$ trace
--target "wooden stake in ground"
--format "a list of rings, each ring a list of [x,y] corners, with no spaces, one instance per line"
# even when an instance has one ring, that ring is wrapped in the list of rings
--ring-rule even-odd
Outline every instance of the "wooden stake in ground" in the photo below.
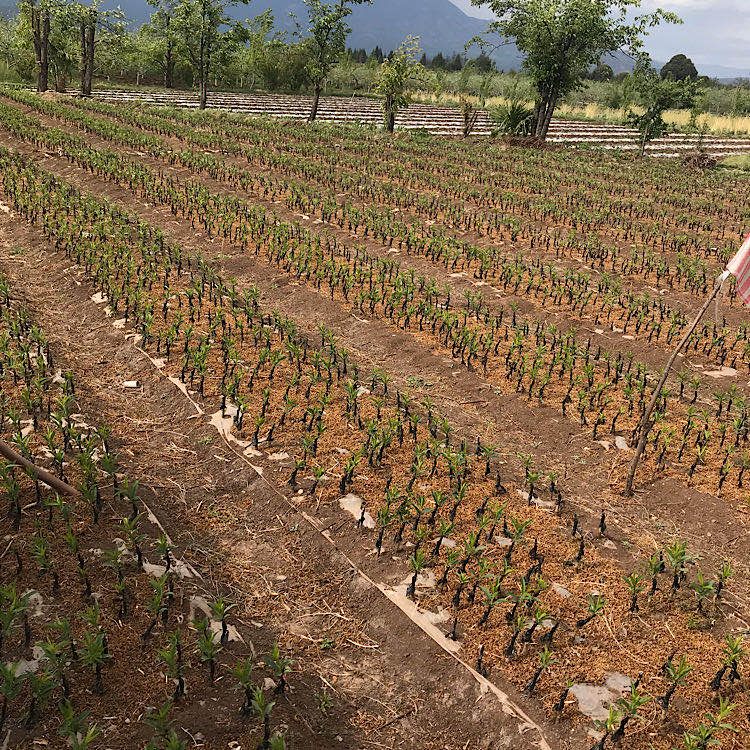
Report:
[[[35,465],[1,440],[0,442],[0,455],[9,461],[31,471],[32,475],[45,484],[57,492],[63,494],[74,497],[79,497],[81,492],[47,471]]]
[[[639,424],[639,438],[634,456],[631,463],[625,489],[625,495],[630,496],[633,490],[633,484],[639,460],[644,450],[650,429],[653,425],[650,421],[654,409],[660,397],[670,371],[677,356],[684,347],[713,300],[717,297],[726,279],[732,274],[726,269],[717,280],[714,289],[683,336],[681,340],[665,366],[661,377],[655,389],[650,403]]]

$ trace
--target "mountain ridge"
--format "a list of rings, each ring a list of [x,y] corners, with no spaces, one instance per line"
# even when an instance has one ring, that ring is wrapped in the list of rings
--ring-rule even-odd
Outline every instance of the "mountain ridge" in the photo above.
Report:
[[[349,47],[370,50],[378,46],[386,53],[400,45],[409,34],[420,37],[420,46],[429,57],[440,52],[446,54],[464,51],[464,45],[472,38],[486,29],[486,21],[468,15],[448,0],[375,0],[374,4],[355,7],[349,20],[352,31],[346,42]],[[303,0],[252,0],[246,5],[239,5],[229,9],[228,14],[235,19],[253,18],[268,9],[272,10],[277,28],[290,31],[295,27],[288,14],[293,12],[303,27],[307,16]],[[107,0],[106,6],[113,7],[119,4],[129,20],[139,24],[148,19],[153,9],[143,0]],[[501,70],[520,69],[522,58],[513,44],[502,47],[493,57]],[[476,47],[471,54],[479,54]]]

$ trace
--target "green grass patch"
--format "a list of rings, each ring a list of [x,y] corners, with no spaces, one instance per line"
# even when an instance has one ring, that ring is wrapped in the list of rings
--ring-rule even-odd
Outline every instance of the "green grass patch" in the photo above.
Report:
[[[725,158],[720,162],[721,166],[737,169],[745,171],[750,171],[750,154],[736,154]]]

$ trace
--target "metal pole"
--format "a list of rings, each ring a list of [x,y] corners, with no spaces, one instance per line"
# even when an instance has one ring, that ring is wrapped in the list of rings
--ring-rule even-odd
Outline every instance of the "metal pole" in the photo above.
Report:
[[[730,271],[724,271],[718,279],[712,292],[683,336],[677,347],[666,364],[659,382],[656,387],[649,405],[639,425],[639,438],[635,454],[632,460],[626,484],[625,495],[628,496],[632,494],[635,475],[640,458],[645,448],[647,438],[651,428],[650,419],[654,409],[659,399],[667,378],[676,358],[685,345],[697,326],[713,300],[717,297],[725,281],[730,275]]]

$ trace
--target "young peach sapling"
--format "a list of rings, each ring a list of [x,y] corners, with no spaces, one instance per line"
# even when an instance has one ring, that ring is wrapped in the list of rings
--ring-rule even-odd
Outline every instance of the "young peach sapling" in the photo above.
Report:
[[[182,657],[182,649],[181,632],[179,629],[168,636],[168,644],[157,651],[158,658],[163,661],[167,668],[169,677],[177,682],[172,698],[175,703],[185,694],[185,687],[183,674],[184,668]]]
[[[531,626],[526,629],[521,639],[521,643],[531,643],[533,638],[534,633],[539,626],[547,619],[548,613],[546,609],[540,605],[536,604],[531,625]]]
[[[413,573],[411,581],[408,586],[406,592],[406,596],[414,600],[417,579],[419,575],[426,566],[429,559],[422,549],[417,549],[409,558],[409,565]]]
[[[534,691],[541,675],[555,660],[551,651],[546,646],[539,656],[540,664],[530,679],[526,684],[523,692],[530,696]]]
[[[703,602],[707,599],[715,592],[714,583],[711,581],[705,581],[702,571],[699,570],[697,574],[697,580],[689,584],[695,593],[698,603],[697,611],[703,614]]]
[[[0,709],[0,732],[2,732],[4,727],[7,713],[8,703],[18,696],[23,689],[27,675],[24,674],[20,675],[16,674],[21,665],[20,662],[10,662],[6,664],[4,661],[0,661],[0,693],[2,696],[2,706]]]
[[[515,652],[516,642],[518,637],[525,627],[526,619],[525,615],[522,613],[518,613],[515,618],[513,625],[513,629],[511,637],[504,651],[504,653],[507,658],[511,658]]]
[[[736,728],[726,720],[734,709],[736,705],[730,704],[729,699],[719,696],[719,707],[716,713],[706,713],[696,729],[686,732],[684,736],[684,742],[685,750],[705,750],[710,747],[721,745],[720,741],[715,735],[719,732],[737,732]]]
[[[580,629],[584,627],[602,612],[607,602],[605,598],[600,594],[588,594],[588,615],[580,619],[576,623],[576,627]]]
[[[243,702],[239,711],[244,715],[250,713],[252,702],[252,689],[253,687],[251,679],[253,668],[252,660],[248,656],[236,664],[229,672],[238,680],[233,689],[243,693]]]
[[[209,607],[215,616],[220,620],[222,627],[222,631],[220,641],[222,645],[226,645],[229,639],[229,632],[226,621],[226,618],[229,613],[238,606],[236,603],[231,604],[225,601],[221,594],[216,600],[209,602]]]
[[[209,683],[213,684],[215,676],[216,657],[223,648],[221,644],[217,642],[209,618],[205,616],[201,619],[196,618],[192,624],[198,635],[196,650],[202,661],[208,663],[209,673]]]
[[[608,738],[617,728],[621,720],[620,712],[616,706],[610,706],[608,716],[604,721],[596,720],[595,724],[603,731],[603,735],[599,741],[593,746],[591,750],[604,750],[605,744]]]
[[[0,586],[0,654],[2,654],[3,645],[21,621],[24,625],[25,635],[25,645],[28,646],[30,639],[30,633],[28,629],[28,621],[26,614],[29,600],[34,592],[29,591],[19,596],[16,591],[15,584]]]
[[[291,671],[292,661],[291,659],[283,656],[280,650],[278,642],[272,646],[271,653],[263,657],[263,661],[272,671],[274,675],[279,681],[274,692],[285,694],[287,684],[286,675]]]
[[[136,556],[138,566],[142,568],[143,562],[143,558],[141,544],[147,539],[147,535],[139,532],[139,526],[144,513],[141,512],[130,518],[124,518],[120,521],[118,529],[123,536],[128,547],[132,549]]]
[[[267,700],[264,691],[262,687],[257,687],[253,688],[253,695],[251,703],[252,708],[256,715],[263,723],[263,736],[261,744],[258,746],[258,750],[270,750],[271,745],[270,742],[271,738],[270,733],[270,714],[276,702]]]
[[[724,587],[726,583],[734,574],[734,570],[732,569],[730,561],[725,560],[718,572],[718,580],[715,589],[715,597],[717,601],[720,599]]]
[[[86,710],[77,715],[72,704],[67,698],[59,704],[62,722],[57,734],[67,738],[74,750],[86,750],[99,735],[102,731],[96,724],[88,725],[88,719],[91,711]]]
[[[720,689],[723,678],[727,670],[730,669],[730,683],[740,678],[738,667],[740,661],[746,652],[742,644],[744,635],[734,636],[726,634],[726,644],[722,651],[724,656],[722,664],[710,684],[712,690],[717,691]]]
[[[643,578],[640,574],[634,572],[626,576],[622,576],[627,586],[631,599],[629,610],[631,612],[637,613],[640,609],[637,601],[638,595],[644,591],[646,587],[642,584]]]
[[[149,581],[153,589],[153,594],[148,602],[147,607],[153,616],[152,620],[142,635],[142,640],[148,640],[150,637],[154,628],[158,622],[160,617],[163,617],[163,613],[167,611],[168,594],[167,590],[168,582],[168,574],[166,573],[155,579],[151,578]]]
[[[669,683],[666,693],[658,699],[658,703],[665,712],[667,711],[672,697],[679,686],[685,682],[693,667],[688,665],[686,657],[683,654],[676,665],[673,660],[674,654],[669,657],[663,668]]]
[[[626,726],[632,719],[638,716],[638,711],[652,699],[640,691],[637,684],[631,681],[630,695],[619,699],[618,705],[622,712],[619,725],[612,734],[611,738],[613,743],[617,744],[624,738]]]
[[[41,716],[42,713],[58,684],[48,672],[44,671],[39,675],[32,673],[27,674],[27,679],[30,687],[31,697],[26,719],[24,726],[27,730],[32,728]]]
[[[66,671],[71,664],[71,660],[67,652],[67,643],[63,641],[55,642],[48,635],[46,640],[36,644],[41,649],[48,664],[47,668],[50,673],[58,684],[62,686],[64,698],[68,698],[70,693],[70,689],[66,674]]]
[[[102,679],[102,667],[111,656],[107,653],[105,636],[103,632],[99,631],[86,630],[84,633],[84,638],[80,648],[80,658],[83,665],[92,668],[95,673],[95,679],[93,691],[100,696],[104,691]]]

